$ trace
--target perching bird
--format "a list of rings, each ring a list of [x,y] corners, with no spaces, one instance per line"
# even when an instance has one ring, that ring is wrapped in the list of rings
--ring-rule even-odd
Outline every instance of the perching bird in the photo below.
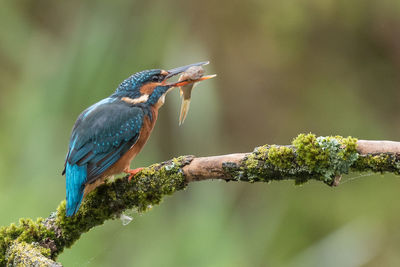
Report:
[[[165,71],[158,69],[148,70],[136,73],[122,82],[113,94],[88,108],[80,114],[72,130],[64,171],[61,173],[66,175],[66,216],[72,216],[77,212],[84,196],[100,184],[111,175],[123,172],[130,174],[130,179],[142,169],[141,168],[130,170],[130,161],[140,152],[149,137],[157,119],[159,108],[163,105],[166,95],[172,88],[186,85],[197,81],[189,80],[172,83],[167,83],[167,79],[183,72],[193,66],[201,66],[209,62],[201,62]]]

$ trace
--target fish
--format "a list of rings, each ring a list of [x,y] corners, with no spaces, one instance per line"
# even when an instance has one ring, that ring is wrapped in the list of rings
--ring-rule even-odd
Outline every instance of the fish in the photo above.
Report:
[[[212,75],[203,76],[204,74],[204,69],[200,66],[193,66],[189,68],[183,73],[182,73],[177,82],[190,81],[197,81],[192,83],[179,87],[180,91],[180,96],[182,100],[181,104],[179,120],[179,125],[183,124],[186,118],[187,114],[189,110],[191,99],[191,93],[194,87],[201,81],[209,79],[216,77],[216,74]],[[207,62],[205,65],[209,63]]]

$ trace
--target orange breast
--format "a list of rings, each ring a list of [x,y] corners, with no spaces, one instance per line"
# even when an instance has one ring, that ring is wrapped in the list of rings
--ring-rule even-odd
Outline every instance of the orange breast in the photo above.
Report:
[[[84,196],[98,186],[104,182],[106,178],[112,175],[117,174],[129,169],[131,162],[134,158],[141,150],[144,146],[148,139],[153,129],[157,119],[158,113],[158,109],[154,108],[152,111],[152,115],[153,120],[151,121],[149,117],[145,116],[139,137],[136,143],[115,163],[108,169],[97,179],[92,183],[85,186]]]

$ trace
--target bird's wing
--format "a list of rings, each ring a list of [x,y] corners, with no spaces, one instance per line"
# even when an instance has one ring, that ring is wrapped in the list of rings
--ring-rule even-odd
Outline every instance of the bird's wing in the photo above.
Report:
[[[129,106],[123,103],[109,102],[105,101],[104,103],[97,104],[91,107],[81,114],[74,127],[71,137],[69,150],[66,160],[70,165],[87,166],[87,177],[86,182],[89,183],[95,179],[112,165],[134,145],[138,139],[141,127],[143,122],[144,114],[141,108]]]

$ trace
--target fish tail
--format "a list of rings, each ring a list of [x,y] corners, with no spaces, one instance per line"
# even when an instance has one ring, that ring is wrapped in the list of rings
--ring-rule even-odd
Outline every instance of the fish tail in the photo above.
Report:
[[[66,209],[66,214],[68,217],[74,215],[78,210],[81,204],[83,198],[84,190],[84,185],[86,181],[87,175],[87,168],[86,164],[81,166],[76,165],[78,164],[70,165],[68,162],[66,165],[66,202],[67,200]]]
[[[186,117],[190,106],[190,99],[182,99],[180,114],[179,121],[179,125],[182,125],[185,120]]]

